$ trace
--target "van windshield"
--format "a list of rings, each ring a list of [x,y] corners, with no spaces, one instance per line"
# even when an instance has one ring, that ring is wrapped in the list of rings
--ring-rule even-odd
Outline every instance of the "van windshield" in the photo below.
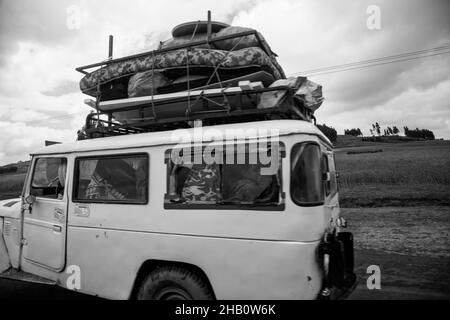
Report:
[[[291,184],[290,189],[292,198],[295,203],[302,206],[310,206],[323,204],[324,199],[322,179],[321,157],[321,153],[319,145],[309,142],[296,144],[292,149],[291,156]]]

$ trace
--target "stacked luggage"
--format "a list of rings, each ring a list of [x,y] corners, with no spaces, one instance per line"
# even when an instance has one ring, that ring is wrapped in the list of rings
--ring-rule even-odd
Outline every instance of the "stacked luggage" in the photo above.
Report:
[[[221,122],[244,120],[254,112],[262,115],[265,120],[272,111],[283,111],[283,106],[296,107],[286,117],[310,121],[323,100],[321,87],[303,77],[286,78],[284,71],[276,59],[276,55],[259,32],[249,28],[230,26],[224,23],[208,21],[198,21],[181,24],[172,30],[172,38],[160,43],[158,50],[96,64],[100,68],[89,73],[85,71],[93,65],[76,69],[86,74],[80,81],[81,92],[96,98],[95,107],[98,113],[108,114],[109,120],[103,122],[109,128],[113,123],[117,130],[119,124],[123,128],[129,125],[144,131],[158,130],[158,124],[188,122],[192,120],[219,118]],[[95,126],[99,126],[100,116]],[[261,117],[250,117],[257,120]]]

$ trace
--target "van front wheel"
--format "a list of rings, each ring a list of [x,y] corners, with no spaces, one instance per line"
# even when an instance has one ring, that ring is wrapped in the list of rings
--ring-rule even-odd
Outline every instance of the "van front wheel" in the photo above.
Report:
[[[196,274],[188,270],[174,266],[170,266],[168,267],[161,267],[151,272],[144,280],[141,285],[137,295],[137,300],[213,300],[213,295],[212,291],[204,280]]]

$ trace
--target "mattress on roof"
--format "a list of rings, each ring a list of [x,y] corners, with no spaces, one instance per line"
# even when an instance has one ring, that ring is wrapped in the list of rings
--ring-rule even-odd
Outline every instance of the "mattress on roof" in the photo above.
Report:
[[[83,77],[80,82],[80,88],[83,93],[94,96],[98,85],[103,85],[115,80],[133,75],[139,72],[151,70],[157,70],[172,69],[176,68],[185,69],[187,65],[194,67],[217,67],[220,69],[226,69],[241,68],[249,66],[259,66],[268,71],[273,75],[275,79],[281,79],[285,77],[283,71],[276,61],[274,57],[270,57],[259,47],[242,48],[236,51],[227,51],[201,48],[185,49],[181,49],[152,55],[148,55],[121,61],[113,63],[92,72]]]

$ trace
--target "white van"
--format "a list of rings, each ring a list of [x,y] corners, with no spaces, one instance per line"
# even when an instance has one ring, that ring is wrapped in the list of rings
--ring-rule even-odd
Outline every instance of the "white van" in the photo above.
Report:
[[[21,198],[0,202],[0,256],[3,265],[11,266],[1,277],[20,278],[54,284],[84,293],[111,299],[294,299],[341,298],[353,291],[356,281],[353,269],[353,242],[351,233],[339,231],[346,223],[339,215],[338,193],[332,144],[311,122],[298,120],[271,120],[213,126],[214,132],[195,133],[198,128],[184,129],[181,135],[193,137],[189,144],[174,140],[175,131],[154,132],[86,140],[50,146],[34,153]],[[260,161],[240,163],[235,159],[259,159],[262,150],[276,160],[276,166],[262,174],[269,165]],[[197,163],[186,161],[188,156],[204,155],[207,150],[214,161]],[[228,132],[239,132],[232,140],[227,137]],[[183,159],[173,157],[175,149]]]

